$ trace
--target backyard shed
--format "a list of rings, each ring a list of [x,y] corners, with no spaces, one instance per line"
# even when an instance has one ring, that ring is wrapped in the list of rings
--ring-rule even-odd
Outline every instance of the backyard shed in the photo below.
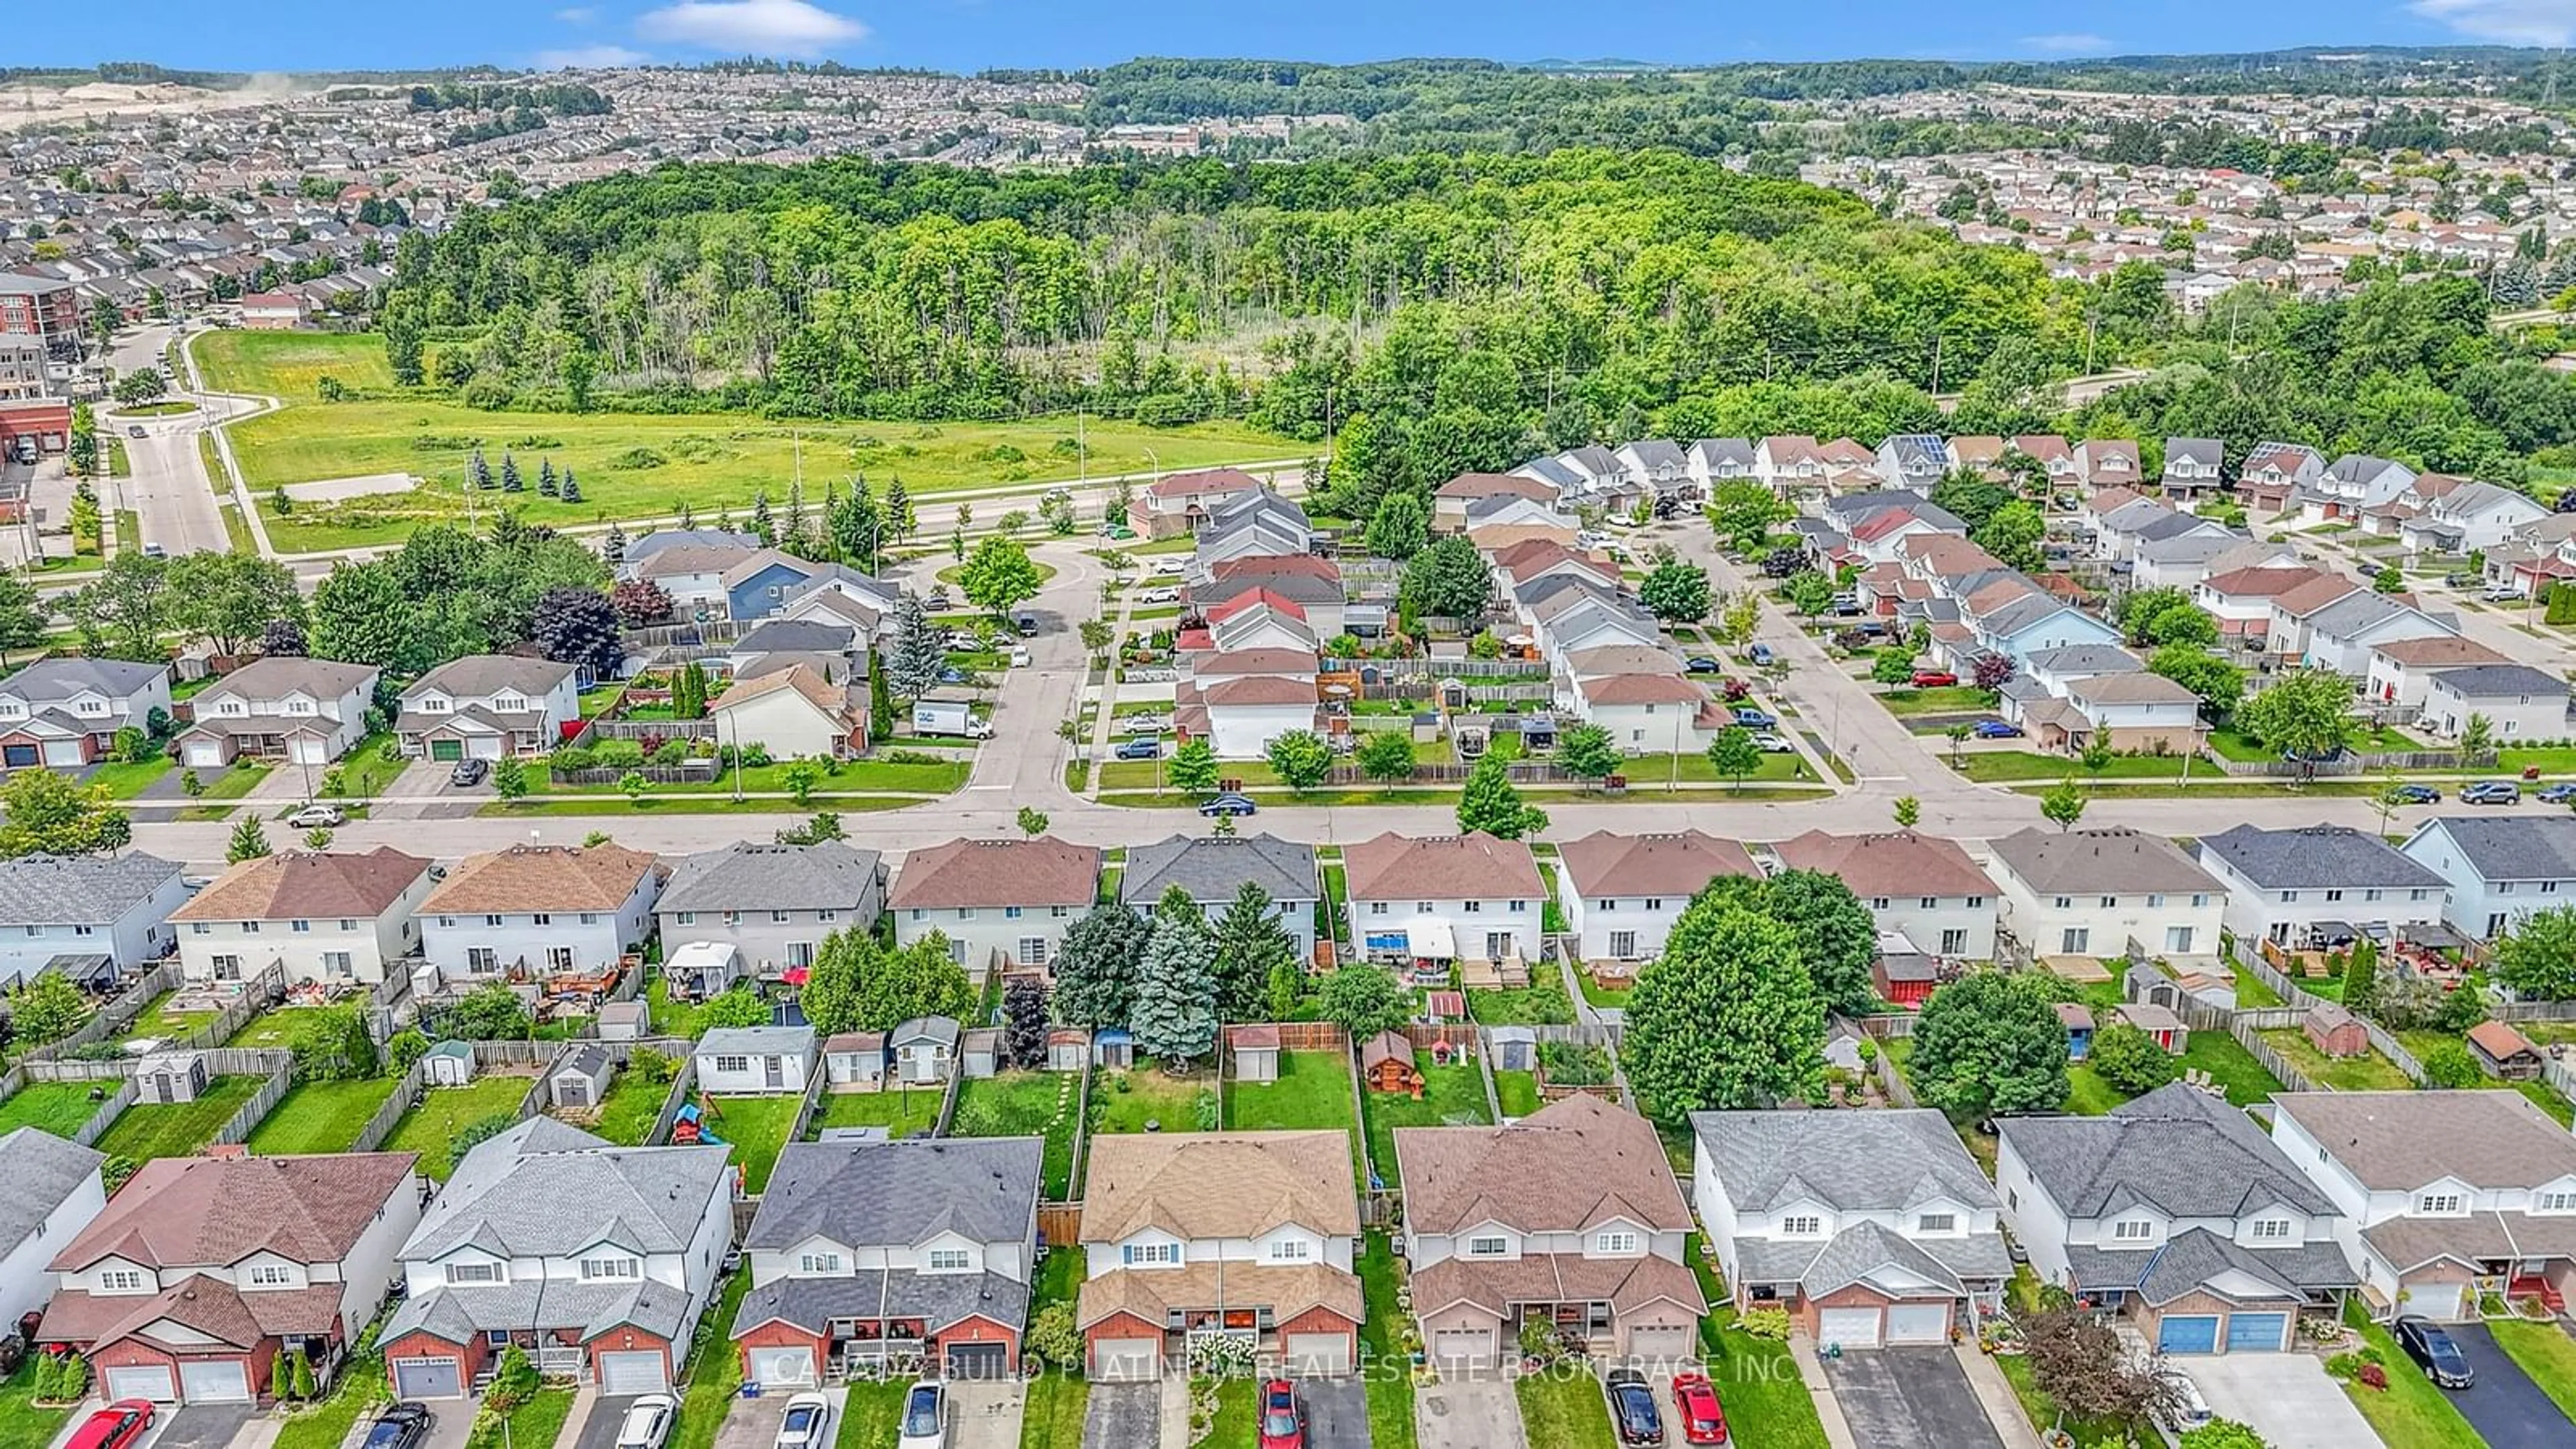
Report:
[[[1494,1059],[1492,1065],[1496,1070],[1531,1071],[1535,1069],[1537,1037],[1535,1029],[1525,1026],[1512,1025],[1492,1027],[1488,1034]]]
[[[1132,1033],[1126,1028],[1109,1027],[1100,1029],[1092,1035],[1092,1061],[1095,1066],[1119,1070],[1131,1069],[1134,1061],[1134,1043]]]
[[[2116,1009],[2115,1014],[2120,1022],[2143,1031],[2168,1053],[2179,1054],[2186,1049],[2188,1032],[2181,1018],[2165,1005],[2151,1002],[2134,1001]]]
[[[135,1079],[139,1103],[171,1104],[192,1102],[203,1092],[210,1078],[204,1055],[193,1051],[173,1051],[150,1054],[139,1060]]]
[[[2337,1002],[2319,1002],[2306,1013],[2302,1021],[2302,1029],[2309,1040],[2322,1054],[2334,1058],[2358,1057],[2369,1053],[2370,1044],[2366,1026],[2350,1011]]]
[[[1046,1052],[1046,1070],[1053,1072],[1081,1072],[1089,1062],[1091,1050],[1091,1035],[1085,1028],[1055,1028],[1048,1033]]]
[[[600,1039],[610,1041],[631,1041],[643,1039],[649,1029],[650,1009],[644,1002],[629,1000],[602,1004],[595,1016],[595,1025]]]
[[[694,1051],[699,1088],[712,1093],[803,1093],[814,1058],[815,1032],[800,1025],[711,1029],[700,1038]]]
[[[1365,1085],[1371,1090],[1422,1096],[1423,1079],[1416,1063],[1412,1043],[1400,1033],[1387,1031],[1372,1037],[1360,1047],[1361,1074]]]
[[[2080,1061],[2087,1058],[2096,1023],[2090,1008],[2082,1002],[2064,1002],[2055,1004],[2055,1010],[2066,1033],[2070,1061]]]
[[[1237,1081],[1263,1083],[1277,1081],[1279,1074],[1280,1033],[1275,1025],[1252,1024],[1235,1027],[1230,1033],[1234,1057],[1234,1075]]]
[[[827,1039],[823,1047],[827,1083],[831,1090],[878,1090],[883,1086],[886,1060],[886,1037],[882,1032],[853,1032],[837,1034]]]
[[[963,1075],[970,1079],[989,1078],[997,1074],[1002,1032],[998,1029],[986,1027],[969,1030],[963,1033],[960,1051]]]
[[[2487,1075],[2504,1080],[2530,1080],[2542,1075],[2543,1059],[2537,1049],[2519,1030],[2506,1022],[2491,1020],[2480,1023],[2467,1032],[2466,1039],[2470,1052]]]
[[[2136,961],[2128,966],[2123,979],[2123,995],[2126,1002],[2151,1004],[2172,1011],[2180,1011],[2186,995],[2183,986],[2150,962]]]
[[[616,1066],[607,1048],[595,1041],[578,1045],[558,1059],[548,1075],[549,1099],[555,1107],[586,1109],[599,1107],[605,1097]]]
[[[887,1037],[896,1080],[909,1086],[945,1082],[960,1044],[960,1024],[954,1017],[925,1015],[902,1022]]]
[[[425,1084],[440,1087],[469,1085],[477,1075],[477,1064],[471,1043],[459,1040],[444,1040],[433,1045],[421,1058]]]

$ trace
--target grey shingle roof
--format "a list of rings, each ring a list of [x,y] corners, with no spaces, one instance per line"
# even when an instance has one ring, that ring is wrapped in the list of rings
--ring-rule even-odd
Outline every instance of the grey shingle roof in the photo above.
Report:
[[[2309,1215],[2332,1214],[2336,1209],[2243,1111],[2177,1082],[2147,1094],[2101,1117],[2006,1118],[2000,1133],[2039,1184],[2071,1219],[2097,1219],[2136,1205],[2151,1206],[2171,1218],[2230,1218],[2275,1202]]]
[[[2032,673],[2085,674],[2134,673],[2143,671],[2145,666],[2137,657],[2126,649],[2110,645],[2091,644],[2065,646],[2033,651],[2025,657],[2024,663]]]
[[[2167,461],[2187,461],[2217,465],[2223,458],[2223,445],[2219,440],[2194,438],[2168,438],[2164,447]]]
[[[1039,1188],[1044,1139],[1031,1137],[791,1143],[782,1151],[743,1245],[752,1250],[784,1250],[818,1235],[851,1248],[916,1246],[948,1231],[978,1243],[1019,1242],[1032,1230]]]
[[[698,1040],[693,1054],[701,1057],[729,1055],[812,1055],[816,1033],[808,1026],[756,1026],[736,1028],[719,1028],[707,1031]]]
[[[493,1137],[469,1151],[401,1251],[405,1260],[432,1259],[469,1242],[503,1256],[563,1255],[607,1239],[644,1253],[684,1251],[728,1168],[728,1146],[618,1148],[593,1135],[540,1115]]]
[[[856,909],[880,888],[880,854],[835,842],[797,846],[745,842],[688,856],[676,866],[655,908],[660,914],[681,911]]]
[[[2037,894],[2108,892],[2124,894],[2166,892],[2200,893],[2221,891],[2222,885],[2167,840],[2117,826],[2061,831],[2028,828],[1992,842],[1992,854]]]
[[[2564,815],[2523,817],[2482,815],[2478,816],[2442,816],[2423,825],[2409,844],[2439,826],[2481,877],[2488,882],[2576,878],[2576,819]]]
[[[2569,685],[2557,676],[2529,665],[2517,664],[2492,664],[2470,666],[2439,671],[2431,676],[2433,684],[2468,699],[2481,699],[2526,696],[2565,698],[2569,692]]]
[[[738,655],[772,653],[785,651],[834,654],[847,652],[856,647],[858,632],[853,626],[810,620],[770,620],[754,627],[735,642],[733,652]]]
[[[1274,901],[1313,902],[1319,895],[1316,855],[1313,846],[1259,834],[1230,837],[1192,837],[1176,835],[1159,842],[1131,847],[1120,886],[1121,900],[1148,909],[1172,886],[1180,885],[1194,902],[1217,909],[1232,901],[1245,881],[1257,883]]]
[[[2200,846],[2256,885],[2268,889],[2359,887],[2439,888],[2446,882],[2437,873],[2397,851],[2374,834],[2344,826],[2317,826],[2271,830],[2242,823],[2218,834],[2201,837]]]
[[[12,1251],[106,1161],[103,1154],[30,1126],[21,1127],[0,1138],[0,1182],[8,1183],[8,1190],[0,1193],[0,1256]],[[73,1223],[66,1225],[75,1233],[86,1223]]]
[[[2138,1292],[2150,1305],[2161,1306],[2192,1292],[2205,1291],[2210,1280],[2225,1272],[2243,1273],[2270,1285],[2273,1291],[2262,1299],[2303,1299],[2308,1292],[2357,1286],[2360,1279],[2336,1242],[2305,1242],[2277,1247],[2249,1248],[2207,1229],[2195,1228],[2171,1236],[2163,1247],[2152,1251],[2109,1249],[2080,1244],[2067,1244],[2068,1262],[2079,1290],[2122,1289]],[[2252,1294],[2224,1294],[2237,1302],[2258,1301]]]
[[[538,701],[574,674],[574,665],[540,659],[500,655],[472,655],[453,660],[427,673],[401,694],[406,703],[434,692],[460,698],[479,699],[509,688]]]
[[[1996,1206],[1996,1194],[1941,1113],[1926,1108],[1862,1112],[1736,1111],[1690,1113],[1693,1134],[1714,1167],[1720,1186],[1739,1210],[1756,1213],[1806,1198],[1840,1210],[1887,1210],[1942,1196],[1973,1208]]]
[[[110,857],[63,857],[41,854],[0,861],[0,925],[101,925],[114,922],[145,901],[181,872],[177,864],[140,852]]]
[[[94,689],[115,699],[147,686],[154,678],[168,673],[165,665],[57,655],[31,663],[0,684],[0,693],[39,703],[65,699],[85,689]]]
[[[982,1315],[1017,1328],[1026,1321],[1029,1287],[997,1274],[925,1274],[904,1270],[863,1270],[841,1278],[782,1278],[748,1291],[729,1330],[735,1338],[772,1319],[816,1327],[838,1318],[920,1317],[933,1334],[971,1315]]]

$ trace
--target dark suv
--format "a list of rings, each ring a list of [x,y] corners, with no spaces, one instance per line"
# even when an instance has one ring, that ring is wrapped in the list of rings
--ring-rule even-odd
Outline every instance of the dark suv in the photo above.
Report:
[[[451,783],[458,786],[471,786],[480,782],[489,772],[489,762],[481,758],[464,758],[457,762],[451,772]]]
[[[1659,1409],[1651,1387],[1643,1374],[1633,1369],[1612,1369],[1605,1378],[1605,1391],[1619,1443],[1626,1446],[1662,1446],[1665,1440]]]
[[[394,1404],[379,1416],[363,1442],[362,1449],[418,1449],[426,1440],[432,1426],[433,1416],[425,1405],[413,1401]]]

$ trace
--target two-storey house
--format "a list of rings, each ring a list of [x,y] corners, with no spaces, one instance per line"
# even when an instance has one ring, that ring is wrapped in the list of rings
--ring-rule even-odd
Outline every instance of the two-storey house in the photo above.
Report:
[[[325,1371],[358,1339],[394,1281],[396,1251],[421,1217],[421,1184],[414,1153],[163,1158],[145,1163],[49,1264],[60,1282],[45,1310],[41,1342],[69,1347],[87,1357],[103,1397],[168,1403],[247,1402],[269,1396],[280,1355],[299,1352]]]
[[[2035,954],[2113,957],[2128,954],[2133,942],[2149,956],[2172,958],[2216,954],[2226,897],[2225,886],[2168,841],[2122,826],[2053,831],[2028,828],[1992,842],[1992,871],[2001,888],[2003,927]]]
[[[174,938],[167,919],[189,898],[184,877],[178,864],[136,851],[122,855],[70,857],[36,854],[0,861],[0,989],[32,979],[59,958],[105,957],[120,971],[134,971],[168,953]]]
[[[701,1316],[716,1292],[725,1255],[732,1245],[735,1177],[726,1145],[623,1148],[546,1116],[519,1123],[467,1151],[399,1251],[406,1294],[379,1338],[396,1400],[453,1400],[477,1389],[509,1347],[522,1347],[542,1372],[595,1383],[603,1396],[667,1392],[686,1359]]]
[[[2463,935],[2486,942],[2506,933],[2530,913],[2576,900],[2576,819],[2562,815],[2516,816],[2439,816],[2420,824],[2400,848],[2406,856],[2441,876],[2449,892],[2445,920]]]
[[[290,982],[379,983],[388,965],[419,954],[419,913],[431,890],[430,861],[383,846],[362,852],[289,851],[238,862],[170,915],[185,978],[193,982],[251,980],[275,963],[282,966]]]
[[[242,757],[282,760],[294,764],[322,765],[338,759],[366,735],[365,719],[381,672],[374,667],[315,659],[270,656],[253,661],[192,698],[193,723],[178,734],[181,763],[192,769],[219,769]]]
[[[1066,931],[1096,901],[1101,867],[1100,850],[1043,836],[1032,839],[957,840],[906,855],[888,897],[898,944],[909,945],[936,932],[945,937],[952,955],[978,983],[996,962],[1018,967],[1045,967],[1061,949]]]
[[[2536,1299],[2559,1314],[2576,1290],[2576,1139],[2517,1091],[2446,1090],[2277,1093],[2271,1139],[2338,1208],[2341,1244],[2357,1270],[2365,1301],[2376,1319],[2411,1313],[2442,1321],[2475,1320],[2487,1294],[2517,1305]]]
[[[2168,437],[2164,443],[2161,484],[2168,497],[2192,498],[2220,487],[2224,448],[2220,440]]]
[[[1236,1339],[1255,1360],[1303,1376],[1353,1373],[1364,1300],[1353,1266],[1359,1226],[1349,1135],[1338,1130],[1100,1135],[1091,1138],[1081,1230],[1087,1272],[1076,1307],[1090,1377],[1096,1381],[1156,1378],[1170,1367],[1187,1369],[1189,1341],[1213,1335]]]
[[[2346,826],[2322,825],[2266,830],[2244,823],[2198,839],[2198,859],[2227,889],[2222,921],[2241,943],[2259,939],[2292,951],[2329,948],[2375,926],[2401,937],[2411,929],[2440,923],[2447,903],[2447,885],[2442,875],[2384,842],[2378,835]]]
[[[421,907],[422,954],[448,983],[470,986],[498,978],[526,980],[571,974],[597,974],[613,967],[651,933],[653,909],[663,880],[655,855],[609,843],[588,846],[515,845],[466,857],[428,894]]]
[[[406,756],[443,761],[535,756],[555,748],[567,725],[580,720],[578,670],[571,664],[517,656],[475,655],[444,663],[403,691],[396,730]]]
[[[1851,1349],[1949,1342],[1951,1333],[1997,1311],[2012,1265],[2000,1233],[2000,1205],[1994,1191],[1943,1115],[1927,1108],[1860,1112],[1740,1111],[1693,1113],[1692,1201],[1723,1266],[1737,1310],[1777,1306],[1819,1344]]]
[[[0,1181],[9,1184],[9,1192],[0,1195],[0,1323],[18,1324],[25,1315],[43,1308],[59,1284],[52,1263],[57,1253],[96,1217],[106,1204],[101,1172],[106,1155],[31,1125],[0,1134]]]
[[[686,548],[708,548],[730,550],[738,557],[758,550],[761,545],[756,534],[734,529],[654,529],[628,542],[614,564],[615,577],[621,581],[650,577],[646,570],[647,562],[667,550]]]
[[[120,728],[148,729],[155,709],[166,719],[173,708],[167,665],[56,655],[35,661],[0,682],[0,771],[32,767],[75,768],[97,762],[108,755]]]
[[[1692,1220],[1650,1124],[1623,1107],[1579,1092],[1505,1126],[1396,1127],[1392,1143],[1406,1195],[1404,1243],[1422,1341],[1434,1361],[1450,1368],[1492,1368],[1517,1351],[1524,1323],[1541,1322],[1568,1340],[1615,1358],[1670,1362],[1692,1356],[1706,1305],[1682,1248]]]
[[[1883,440],[1876,453],[1876,473],[1883,487],[1928,495],[1948,471],[1949,462],[1942,438],[1932,434],[1892,434]]]
[[[1998,910],[1996,885],[1953,840],[1901,830],[1840,836],[1813,830],[1774,844],[1770,849],[1783,867],[1839,877],[1870,910],[1881,932],[1898,932],[1922,952],[1952,959],[1992,960]]]
[[[1562,844],[1555,891],[1568,926],[1576,936],[1580,960],[1614,967],[1623,975],[1660,956],[1672,926],[1692,897],[1718,877],[1759,878],[1760,872],[1742,843],[1692,831],[1627,835],[1601,831]]]
[[[1314,955],[1314,914],[1322,890],[1314,847],[1265,834],[1190,837],[1176,834],[1160,842],[1130,846],[1119,887],[1120,899],[1140,913],[1151,911],[1169,889],[1178,886],[1214,921],[1229,911],[1246,885],[1258,886],[1268,902],[1267,911],[1293,944],[1297,961],[1310,962]]]
[[[1170,474],[1134,491],[1127,523],[1139,534],[1151,540],[1199,532],[1221,508],[1245,494],[1260,491],[1263,485],[1249,474],[1231,467]]]
[[[2365,674],[2364,695],[2375,707],[2421,708],[2428,698],[2432,676],[2446,670],[2466,666],[2508,663],[2508,656],[2466,637],[2439,634],[2425,637],[2396,639],[2371,645]]]
[[[2359,679],[2367,675],[2375,646],[2400,640],[2446,637],[2457,633],[2452,624],[2389,596],[2355,589],[2306,617],[2300,661],[2305,667],[2328,670]]]
[[[837,930],[871,931],[886,907],[886,876],[880,854],[835,841],[807,845],[742,842],[690,855],[675,865],[654,907],[666,951],[692,941],[731,945],[754,973],[766,975],[809,965],[822,941]]]
[[[1390,832],[1344,847],[1351,933],[1369,960],[1445,971],[1451,961],[1488,963],[1536,961],[1545,887],[1529,845],[1480,833],[1412,838]]]
[[[2435,734],[2455,740],[2464,735],[2473,719],[2485,719],[2490,738],[2506,743],[2567,738],[2570,685],[2557,674],[2521,662],[2464,666],[2434,672],[2428,679],[2422,723]]]
[[[1496,497],[1514,497],[1544,504],[1554,503],[1557,488],[1542,480],[1521,475],[1470,472],[1459,474],[1433,491],[1431,527],[1438,533],[1465,532],[1471,507],[1478,501]]]
[[[2295,1321],[2303,1311],[2336,1312],[2358,1279],[2343,1251],[2346,1217],[2244,1111],[2188,1085],[2175,1082],[2100,1116],[2018,1117],[2001,1120],[1996,1178],[2008,1224],[2042,1280],[2130,1318],[2155,1350],[2168,1354],[2280,1352],[2295,1346]]]
[[[914,1360],[947,1378],[999,1378],[1017,1372],[1035,1262],[1043,1141],[1037,1137],[790,1143],[781,1153],[742,1243],[753,1281],[730,1327],[746,1380],[770,1389],[805,1387]]]

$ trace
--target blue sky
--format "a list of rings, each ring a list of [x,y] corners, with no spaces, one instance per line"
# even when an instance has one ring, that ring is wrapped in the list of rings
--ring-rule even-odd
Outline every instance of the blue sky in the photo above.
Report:
[[[1879,56],[1971,59],[2258,49],[2290,45],[2486,41],[2566,46],[2576,35],[2576,0],[2138,0],[2118,5],[2029,0],[1928,4],[1920,0],[1813,0],[1797,5],[1737,0],[1632,0],[1593,7],[1517,0],[1308,0],[1280,6],[1181,0],[902,0],[437,0],[376,5],[339,0],[252,0],[212,10],[201,0],[129,0],[87,5],[28,0],[10,28],[9,64],[88,64],[105,59],[148,59],[175,66],[252,70],[685,61],[749,52],[964,71],[991,66],[1096,66],[1142,54],[1357,60],[1413,55],[1472,55],[1508,60],[1615,57],[1674,62]]]

